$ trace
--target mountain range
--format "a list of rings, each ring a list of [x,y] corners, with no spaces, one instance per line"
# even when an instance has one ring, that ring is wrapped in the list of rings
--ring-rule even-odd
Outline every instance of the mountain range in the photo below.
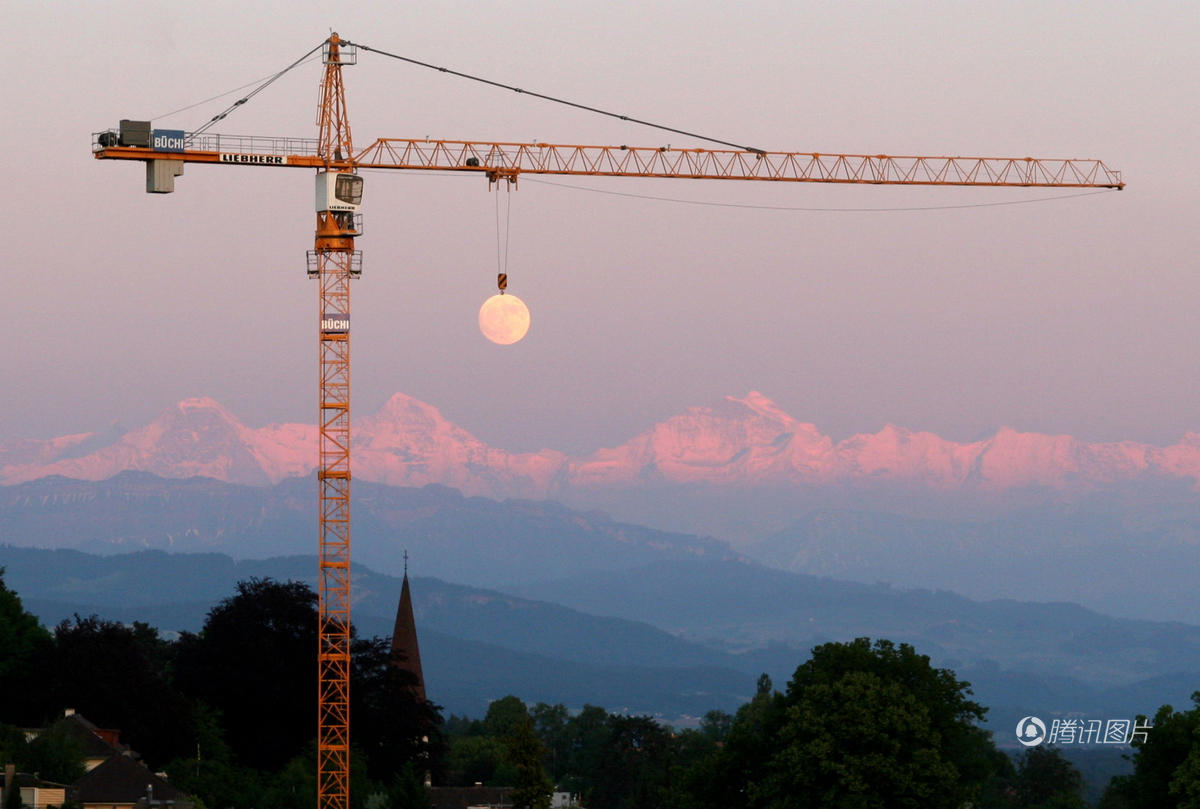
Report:
[[[1022,433],[1005,427],[987,439],[964,444],[890,425],[873,434],[859,434],[836,443],[811,424],[795,419],[761,393],[752,392],[743,398],[728,397],[714,406],[690,408],[622,444],[576,458],[550,449],[534,453],[512,453],[490,446],[443,417],[435,407],[398,392],[376,413],[357,418],[353,423],[354,472],[356,479],[398,486],[446,485],[473,496],[559,499],[590,490],[637,488],[649,484],[796,488],[883,484],[939,492],[1000,492],[1037,486],[1068,493],[1137,480],[1181,480],[1200,487],[1200,433],[1189,433],[1173,446],[1159,447],[1134,442],[1088,443],[1069,436]],[[250,429],[213,399],[195,397],[165,410],[152,423],[115,437],[86,433],[44,440],[10,439],[0,445],[0,484],[9,485],[54,475],[87,480],[104,480],[124,471],[143,471],[167,478],[207,477],[230,483],[264,486],[313,472],[318,437],[316,425],[288,423]]]
[[[781,569],[860,582],[952,590],[973,597],[1075,602],[1112,615],[1193,622],[1200,609],[1193,571],[1200,567],[1200,437],[1191,433],[1169,448],[1126,442],[1104,444],[1005,430],[966,445],[893,427],[837,442],[790,416],[760,393],[691,408],[619,446],[575,458],[552,450],[516,454],[488,446],[425,403],[398,393],[378,412],[354,420],[354,558],[394,573],[402,549],[420,555],[428,574],[480,586],[564,577],[668,560],[750,558]],[[0,443],[0,543],[111,553],[143,548],[220,552],[250,558],[307,551],[314,541],[316,427],[287,423],[252,429],[211,399],[188,399],[141,428]]]
[[[605,570],[660,561],[693,558],[734,558],[734,550],[718,540],[619,523],[598,512],[578,512],[552,502],[465,497],[455,489],[434,485],[410,489],[356,481],[354,492],[354,559],[391,573],[400,569],[403,551],[411,552],[426,573],[462,583],[480,585]],[[179,552],[221,552],[245,560],[306,552],[315,548],[317,488],[315,478],[293,478],[271,487],[251,487],[199,477],[182,480],[162,478],[143,472],[125,472],[97,482],[52,477],[0,488],[0,544],[51,549],[73,549],[106,555],[151,548]]]

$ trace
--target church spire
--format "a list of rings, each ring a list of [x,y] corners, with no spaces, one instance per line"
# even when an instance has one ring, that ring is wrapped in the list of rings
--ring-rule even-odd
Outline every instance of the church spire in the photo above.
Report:
[[[426,696],[408,576],[408,553],[404,551],[404,575],[401,594],[395,622],[391,645],[391,665],[402,671],[406,671],[414,675],[415,681],[409,686],[420,700],[424,701]]]

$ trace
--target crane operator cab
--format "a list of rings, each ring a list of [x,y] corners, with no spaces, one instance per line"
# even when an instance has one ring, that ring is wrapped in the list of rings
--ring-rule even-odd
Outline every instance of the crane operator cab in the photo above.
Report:
[[[357,212],[361,205],[363,178],[355,174],[329,171],[316,174],[316,212]]]
[[[356,174],[332,171],[316,173],[316,212],[326,214],[337,223],[337,229],[348,235],[357,235],[359,231],[356,215],[361,207],[363,178]]]

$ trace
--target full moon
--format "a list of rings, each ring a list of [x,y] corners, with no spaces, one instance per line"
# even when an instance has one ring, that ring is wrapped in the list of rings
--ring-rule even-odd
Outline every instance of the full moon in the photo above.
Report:
[[[480,329],[485,337],[496,344],[509,345],[520,341],[527,333],[530,323],[530,314],[528,308],[520,298],[511,294],[496,294],[487,299],[480,308],[478,317]]]

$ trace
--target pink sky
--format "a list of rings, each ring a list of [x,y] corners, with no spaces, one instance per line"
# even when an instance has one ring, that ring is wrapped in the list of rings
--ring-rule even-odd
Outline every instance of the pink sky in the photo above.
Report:
[[[773,150],[1100,158],[1125,173],[1125,192],[1029,204],[915,212],[799,212],[693,205],[592,193],[597,190],[716,203],[817,208],[897,208],[1045,199],[1056,191],[806,186],[622,179],[523,181],[513,196],[508,288],[529,304],[534,324],[522,344],[498,348],[479,335],[475,313],[495,288],[495,199],[482,179],[376,171],[365,178],[365,276],[354,288],[354,393],[357,413],[372,413],[397,390],[424,399],[493,447],[581,452],[616,443],[685,408],[756,389],[836,439],[893,423],[967,441],[1006,425],[1025,431],[1166,444],[1199,427],[1200,192],[1191,171],[1199,123],[1200,19],[1191,3],[1074,5],[1027,2],[874,4],[642,2],[382,4],[375,8],[284,3],[66,4],[19,1],[8,5],[21,71],[4,89],[9,122],[0,132],[5,157],[9,340],[1,355],[0,440],[142,424],[185,396],[212,396],[250,425],[316,419],[316,288],[303,274],[313,228],[311,177],[303,170],[189,166],[170,196],[145,195],[141,166],[91,160],[88,134],[129,117],[192,130],[224,107],[220,101],[166,118],[164,114],[273,73],[336,29],[347,39],[626,114]],[[356,143],[392,136],[681,146],[686,141],[364,54],[344,75]],[[313,137],[319,62],[298,68],[215,129],[225,133]]]

